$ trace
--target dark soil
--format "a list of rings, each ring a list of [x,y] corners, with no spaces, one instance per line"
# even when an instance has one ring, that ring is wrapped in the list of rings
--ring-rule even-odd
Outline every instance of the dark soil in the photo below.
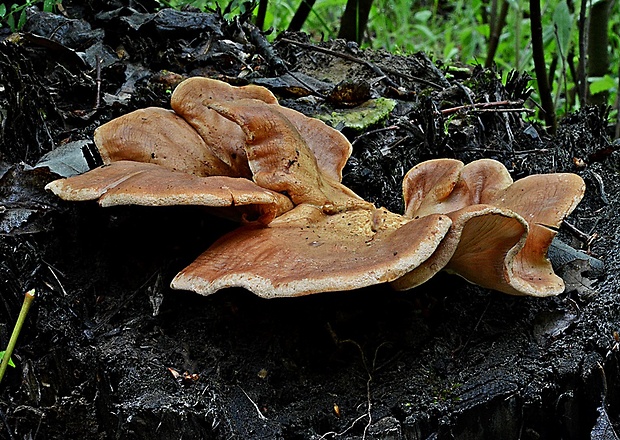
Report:
[[[289,35],[269,46],[243,18],[228,24],[217,15],[164,10],[156,14],[143,3],[91,0],[77,6],[62,2],[72,19],[32,12],[22,35],[10,35],[5,27],[0,46],[0,343],[5,347],[26,290],[35,287],[38,295],[23,330],[10,368],[0,388],[0,437],[12,439],[360,439],[616,439],[620,428],[620,272],[619,156],[606,131],[606,112],[591,107],[564,119],[554,137],[527,119],[520,109],[529,94],[527,76],[514,73],[503,86],[496,71],[473,68],[449,74],[422,54],[406,57],[361,50],[342,41],[320,43],[320,47],[349,56],[349,60],[313,49],[304,35]],[[536,172],[577,172],[587,181],[587,194],[560,235],[563,242],[590,254],[556,261],[570,288],[555,298],[512,297],[479,288],[453,276],[441,275],[411,292],[393,292],[387,284],[349,292],[319,294],[301,298],[262,300],[243,290],[229,289],[208,297],[168,289],[169,280],[220,235],[236,226],[192,208],[99,208],[95,203],[66,204],[42,189],[57,176],[46,168],[32,168],[44,153],[79,140],[88,153],[95,127],[115,117],[146,105],[168,106],[170,92],[182,78],[201,74],[239,84],[267,84],[286,104],[312,115],[349,107],[369,97],[390,97],[399,102],[388,120],[359,132],[343,129],[354,143],[354,154],[345,171],[345,183],[370,201],[401,212],[400,186],[404,172],[423,159],[452,156],[467,162],[485,156],[503,161],[516,178]],[[457,106],[501,100],[512,104],[450,111]],[[594,270],[588,262],[605,261],[604,270]]]

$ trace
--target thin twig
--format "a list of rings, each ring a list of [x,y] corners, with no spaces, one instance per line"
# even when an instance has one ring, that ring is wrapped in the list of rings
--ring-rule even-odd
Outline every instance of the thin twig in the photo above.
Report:
[[[259,408],[257,404],[253,401],[246,391],[240,386],[239,387],[239,388],[245,395],[252,404],[256,410],[260,419],[263,420],[268,420],[262,413]]]
[[[500,109],[502,108],[494,109],[476,109],[472,110],[472,112],[479,113],[507,113],[516,112],[523,113],[521,112],[528,113],[535,113],[535,111],[527,108],[522,107],[520,108],[512,108]]]
[[[604,183],[602,177],[597,173],[591,170],[589,170],[590,175],[593,177],[598,186],[601,199],[606,205],[607,205],[611,204],[606,194],[605,189]]]
[[[288,70],[286,73],[292,77],[304,87],[315,95],[323,99],[326,99],[326,96],[315,89],[310,85],[297,76],[295,72]]]
[[[359,421],[368,416],[364,413],[354,420],[351,423],[346,429],[340,432],[330,431],[322,435],[319,439],[319,440],[323,440],[328,436],[338,436],[338,437],[342,436],[352,429]]]
[[[342,58],[355,63],[365,65],[378,75],[382,77],[382,80],[386,82],[389,87],[398,88],[400,87],[392,80],[376,65],[368,61],[340,52],[334,51],[329,49],[284,38],[279,40],[279,41],[319,52],[330,55]]]
[[[579,229],[574,225],[566,220],[565,219],[562,223],[562,224],[568,231],[585,244],[590,240],[590,235],[584,232]]]
[[[95,56],[96,68],[96,94],[95,109],[98,109],[100,105],[101,87],[102,82],[101,77],[101,59],[98,54]]]
[[[415,82],[429,86],[439,90],[444,88],[444,87],[432,81],[421,78],[406,74],[402,72],[389,68],[384,68],[383,70],[388,73],[399,77],[408,81]]]
[[[61,290],[64,297],[67,297],[67,293],[65,289],[55,271],[53,267],[47,263],[44,263],[47,265],[48,269],[49,270],[56,281]]]
[[[441,115],[446,115],[458,112],[462,110],[477,109],[486,109],[491,108],[495,111],[499,111],[502,109],[495,109],[495,107],[506,106],[522,106],[524,101],[511,101],[505,100],[501,101],[479,103],[469,104],[445,109],[441,110]],[[511,108],[503,110],[518,111],[522,111],[521,108]],[[523,109],[528,111],[530,109]]]
[[[382,69],[370,62],[351,55],[318,46],[313,45],[292,40],[285,38],[281,38],[279,41],[298,46],[307,49],[341,58],[355,63],[364,65],[371,69],[374,72],[391,87],[395,88],[399,88],[399,86],[387,76],[385,72],[413,82],[421,83],[439,90],[444,87],[431,81],[421,78],[409,75],[392,69],[386,68]]]

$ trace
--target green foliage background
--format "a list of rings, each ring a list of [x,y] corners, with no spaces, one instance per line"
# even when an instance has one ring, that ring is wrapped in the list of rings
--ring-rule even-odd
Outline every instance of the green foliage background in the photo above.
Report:
[[[446,63],[484,64],[487,54],[490,31],[489,18],[489,0],[441,0],[374,0],[363,47],[383,48],[395,54],[406,54],[423,51]],[[577,110],[580,105],[576,96],[576,79],[570,66],[577,66],[579,61],[578,38],[578,24],[580,1],[548,0],[541,3],[546,64],[556,66],[550,78],[556,112],[559,116]],[[514,69],[532,74],[534,70],[532,55],[529,15],[529,3],[517,0],[508,0],[509,8],[496,53],[493,60],[504,74]],[[602,92],[607,93],[607,103],[612,107],[611,118],[618,119],[618,78],[620,74],[620,0],[613,1],[608,30],[610,61],[609,72],[604,76],[587,78],[591,94]],[[303,29],[317,41],[336,37],[347,0],[316,0]],[[272,38],[287,27],[302,0],[269,0],[264,28],[273,28]],[[231,17],[251,8],[252,2],[245,0],[158,0],[163,7],[180,7],[188,5],[203,10],[214,10],[219,4]],[[0,18],[13,30],[19,30],[25,21],[25,9],[34,4],[49,12],[63,0],[28,0],[13,4],[9,9],[0,2]],[[602,0],[588,0],[589,7]]]
[[[394,53],[403,54],[424,51],[446,63],[484,64],[487,53],[490,28],[488,21],[489,3],[482,0],[455,0],[450,2],[434,0],[375,0],[372,7],[364,47],[382,48]],[[576,66],[578,62],[578,21],[580,2],[574,2],[574,12],[570,10],[568,0],[549,0],[541,4],[546,61],[548,66],[555,62],[557,67],[551,79],[555,106],[558,115],[577,110],[580,104],[576,98],[575,80],[569,68],[569,60]],[[509,0],[509,9],[505,26],[502,31],[494,61],[505,74],[514,69],[534,74],[532,55],[528,2]],[[614,108],[610,117],[617,118],[618,79],[620,70],[620,2],[615,0],[608,31],[611,57],[609,73],[602,77],[588,78],[591,93],[608,92],[608,104]],[[317,0],[303,30],[311,34],[315,40],[335,38],[339,27],[339,21],[346,4],[346,0]],[[272,36],[285,29],[302,0],[270,0],[264,27],[276,30]],[[216,7],[217,2],[208,0],[168,0],[166,5],[177,6],[188,3],[203,10]],[[241,1],[233,1],[232,14],[238,13],[245,3]]]

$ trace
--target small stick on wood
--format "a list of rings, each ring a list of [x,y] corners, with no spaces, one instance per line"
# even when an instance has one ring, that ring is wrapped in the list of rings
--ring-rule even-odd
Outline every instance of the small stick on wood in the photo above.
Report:
[[[477,109],[477,111],[482,111],[479,109],[488,109],[485,111],[493,111],[497,112],[502,111],[532,111],[529,109],[525,109],[521,107],[517,108],[499,109],[493,107],[508,106],[522,106],[523,102],[521,101],[509,101],[505,100],[501,101],[469,104],[450,108],[441,110],[441,115],[446,115],[458,112],[462,110]],[[490,108],[492,110],[487,110]]]
[[[587,244],[588,243],[590,239],[590,235],[584,232],[579,229],[574,225],[565,220],[562,223],[563,227],[564,225],[568,231],[585,244]]]
[[[347,54],[335,51],[329,49],[300,42],[284,38],[278,40],[311,50],[342,58],[359,64],[365,65],[376,73],[391,87],[398,88],[398,85],[391,80],[385,73],[386,72],[412,82],[424,84],[437,89],[441,89],[445,87],[425,79],[409,75],[392,69],[386,68],[382,69],[372,63]]]
[[[520,108],[496,109],[474,109],[473,112],[480,113],[501,113],[520,112],[533,113],[536,111],[522,107]]]
[[[314,95],[324,99],[328,97],[315,89],[296,75],[295,72],[288,70],[287,73],[303,86],[307,89],[311,91]]]
[[[279,57],[275,50],[258,27],[249,21],[242,24],[244,29],[247,32],[250,40],[258,49],[260,53],[274,70],[279,74],[288,72],[288,69],[283,59]]]
[[[359,135],[358,137],[351,142],[352,146],[356,144],[360,139],[369,135],[370,135],[387,131],[391,131],[400,128],[398,125],[392,125],[390,126],[381,128],[368,131]]]
[[[350,55],[325,48],[295,41],[290,39],[282,38],[279,41],[294,45],[326,54],[342,58],[355,63],[365,65],[378,75],[381,76],[383,81],[385,81],[388,86],[395,88],[399,88],[399,86],[392,80],[377,66],[372,63]]]
[[[101,84],[102,83],[101,76],[101,60],[98,54],[95,58],[96,60],[96,94],[95,109],[98,109],[100,106]]]
[[[267,417],[264,416],[260,410],[260,409],[257,404],[256,404],[245,390],[239,386],[239,388],[245,395],[254,407],[256,410],[258,415],[261,420],[268,420]]]
[[[611,204],[606,194],[605,189],[604,183],[602,177],[597,173],[591,170],[589,170],[590,175],[591,175],[598,186],[601,199],[606,205],[607,205]]]

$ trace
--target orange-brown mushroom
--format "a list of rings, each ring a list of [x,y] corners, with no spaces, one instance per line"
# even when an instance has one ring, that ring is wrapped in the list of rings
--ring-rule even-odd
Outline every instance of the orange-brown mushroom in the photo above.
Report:
[[[407,216],[422,216],[431,213],[442,213],[451,216],[454,225],[436,252],[424,265],[394,283],[397,289],[412,288],[429,278],[436,271],[443,269],[456,273],[474,283],[510,294],[538,296],[556,295],[564,290],[564,283],[553,271],[546,253],[560,223],[575,207],[583,195],[584,187],[582,179],[574,174],[555,174],[531,176],[513,183],[507,171],[499,162],[486,159],[473,162],[464,166],[458,161],[443,159],[423,163],[417,166],[405,177],[404,188]]]
[[[263,87],[251,85],[242,87],[235,87],[221,81],[202,77],[188,78],[177,86],[171,97],[171,107],[191,124],[220,158],[235,169],[241,177],[249,177],[243,146],[243,136],[238,126],[233,125],[230,121],[218,116],[209,106],[214,103],[223,103],[245,99],[256,99],[273,105],[298,131],[316,158],[318,166],[326,176],[334,180],[340,181],[342,177],[342,170],[352,151],[351,145],[343,135],[318,119],[310,118],[296,111],[279,105],[274,95]]]
[[[159,164],[167,168],[201,176],[218,175],[235,175],[230,167],[215,156],[195,130],[182,118],[171,111],[160,108],[151,107],[132,112],[115,119],[95,129],[94,141],[105,164],[123,160]]]
[[[286,107],[278,106],[278,111],[286,118],[290,121],[300,134],[315,157],[319,168],[326,177],[339,182],[342,180],[342,171],[352,152],[352,145],[342,133],[334,129],[318,119],[308,117],[301,113]]]
[[[394,280],[415,268],[432,254],[450,226],[450,218],[433,214],[417,220],[409,220],[385,210],[357,209],[330,215],[314,205],[302,204],[274,220],[266,227],[250,225],[238,229],[222,237],[189,266],[177,275],[171,285],[174,289],[189,290],[206,295],[227,287],[243,287],[264,298],[305,295],[313,293],[354,289]]]
[[[54,181],[46,187],[66,200],[98,200],[102,206],[134,204],[151,206],[200,205],[256,222],[225,235],[174,279],[172,287],[208,294],[225,287],[244,287],[263,297],[294,296],[325,291],[352,289],[389,281],[398,289],[408,289],[425,281],[441,269],[454,272],[477,284],[512,294],[543,296],[559,293],[564,286],[547,261],[546,251],[562,219],[572,211],[583,194],[583,182],[578,176],[563,174],[532,176],[513,183],[508,171],[497,161],[482,160],[466,165],[451,159],[430,160],[411,169],[404,181],[406,216],[394,214],[366,202],[341,183],[342,171],[352,146],[339,132],[298,112],[279,106],[274,96],[263,87],[249,86],[238,88],[219,81],[193,77],[179,85],[171,98],[174,112],[153,108],[138,111],[101,126],[95,139],[108,165],[71,178]]]
[[[433,254],[418,267],[393,282],[392,286],[397,290],[406,290],[416,287],[425,282],[442,270],[457,274],[474,283],[489,288],[505,291],[504,272],[516,254],[524,245],[528,230],[528,226],[524,219],[514,212],[487,205],[478,204],[465,207],[445,214],[452,220],[452,226]]]
[[[266,88],[257,86],[234,87],[224,82],[195,76],[184,81],[177,86],[171,97],[171,108],[188,122],[200,135],[214,154],[231,168],[235,176],[242,177],[251,177],[251,172],[248,166],[245,149],[245,135],[238,125],[221,116],[208,107],[215,102],[225,102],[248,98],[261,100],[265,102],[274,104],[278,101]]]
[[[554,273],[551,263],[547,257],[548,249],[562,222],[575,208],[582,198],[585,191],[584,181],[577,174],[563,173],[556,174],[532,175],[518,180],[494,196],[489,203],[504,209],[510,209],[524,218],[529,223],[529,232],[524,246],[514,258],[509,268],[512,273],[510,284],[514,291],[509,293],[543,296],[555,295],[564,292],[564,281]]]
[[[436,159],[423,162],[413,167],[406,175],[403,181],[403,192],[405,203],[405,216],[411,216],[415,215],[422,216],[431,213],[446,213],[455,211],[464,207],[476,204],[488,204],[498,191],[502,190],[511,185],[513,181],[507,169],[499,162],[489,159],[481,159],[465,165],[460,161],[453,159]]]
[[[319,169],[316,158],[292,123],[279,111],[278,107],[256,100],[243,99],[232,102],[210,104],[210,108],[239,125],[246,135],[246,151],[253,179],[258,185],[288,195],[295,204],[309,203],[331,211],[347,210],[353,207],[372,208],[371,204],[365,201],[339,182],[328,177]]]
[[[101,206],[131,205],[154,206],[195,205],[218,208],[235,207],[244,207],[244,213],[257,217],[260,222],[267,223],[277,216],[293,208],[289,199],[281,194],[262,188],[247,179],[222,176],[201,177],[171,170],[156,164],[125,161],[120,161],[103,166],[80,175],[51,182],[46,187],[64,200],[75,201],[97,200]]]

